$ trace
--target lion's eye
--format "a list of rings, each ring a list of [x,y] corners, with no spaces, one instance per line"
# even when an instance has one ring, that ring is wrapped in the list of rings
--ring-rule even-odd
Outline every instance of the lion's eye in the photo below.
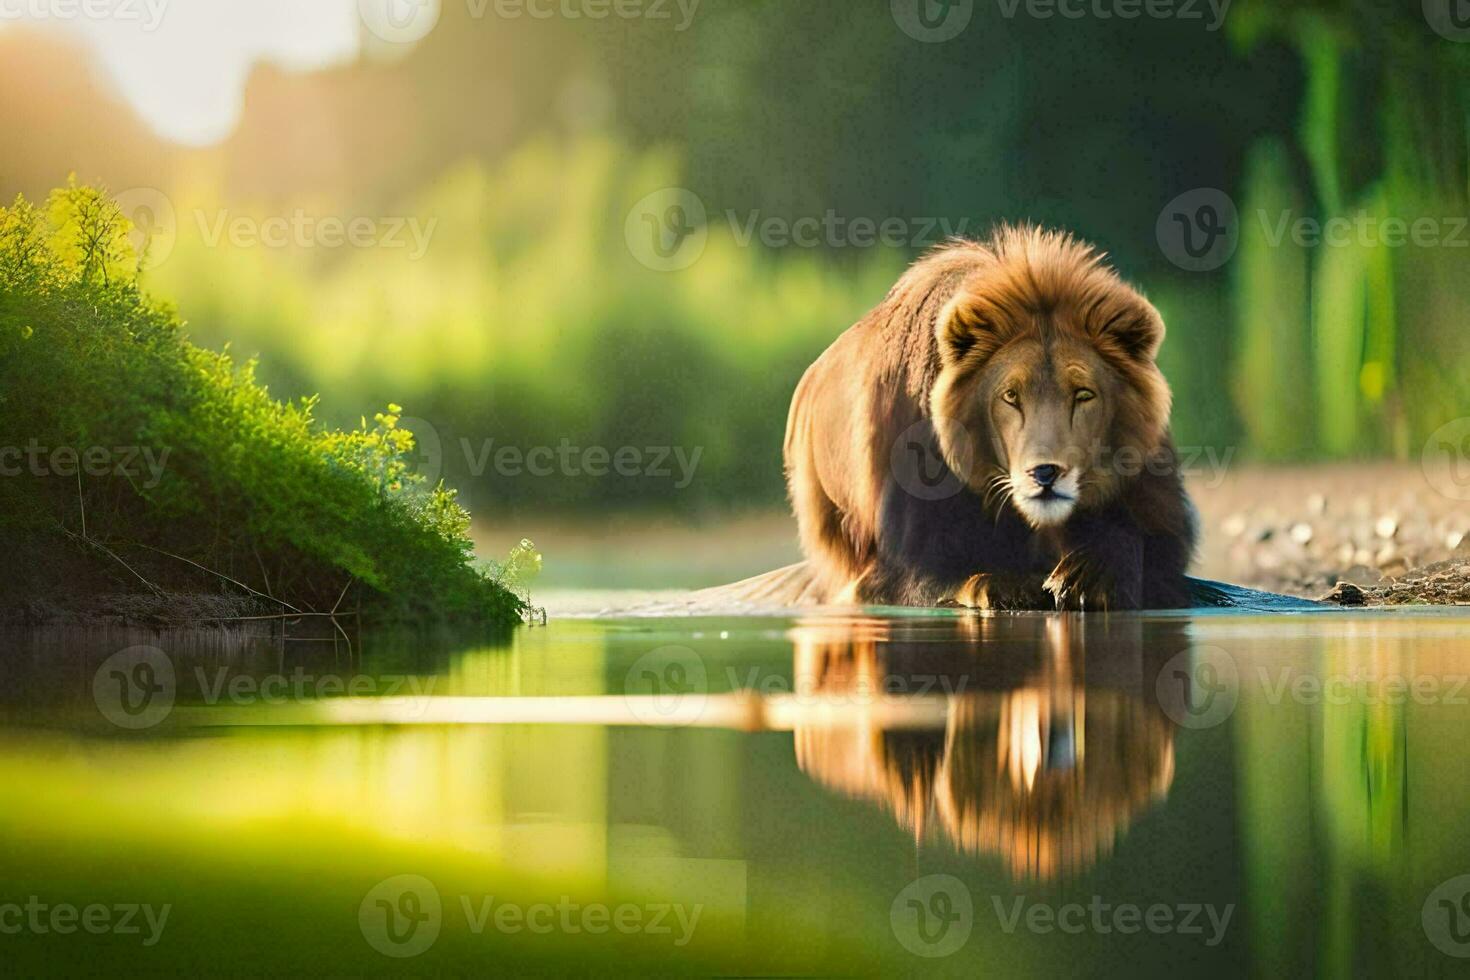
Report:
[[[1018,404],[1019,400],[1019,396],[1017,392],[1014,388],[1008,388],[1003,392],[1002,397],[1005,402],[1014,405]]]
[[[1092,391],[1086,388],[1077,390],[1075,397],[1077,402],[1082,402],[1089,401],[1095,398],[1095,393]]]

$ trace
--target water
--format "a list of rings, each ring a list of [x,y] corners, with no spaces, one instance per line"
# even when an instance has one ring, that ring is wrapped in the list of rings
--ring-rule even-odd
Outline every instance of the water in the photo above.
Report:
[[[1029,975],[1458,974],[1470,964],[1470,783],[1466,744],[1470,700],[1463,611],[1273,615],[983,616],[952,612],[875,616],[555,620],[499,646],[461,646],[421,637],[369,637],[351,654],[330,642],[284,644],[264,636],[77,631],[5,636],[0,668],[0,948],[10,973],[189,970],[201,973],[685,973],[707,975]]]

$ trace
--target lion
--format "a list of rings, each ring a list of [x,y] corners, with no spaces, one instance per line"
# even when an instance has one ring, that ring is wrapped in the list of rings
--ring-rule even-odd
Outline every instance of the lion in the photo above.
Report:
[[[1169,432],[1170,390],[1155,360],[1166,330],[1157,309],[1113,271],[1098,250],[1066,233],[1032,226],[1004,226],[985,241],[954,240],[915,262],[878,306],[843,334],[805,371],[792,399],[784,445],[785,474],[805,558],[803,591],[820,602],[904,605],[956,604],[991,609],[1124,609],[1185,607],[1192,603],[1186,572],[1198,533]]]

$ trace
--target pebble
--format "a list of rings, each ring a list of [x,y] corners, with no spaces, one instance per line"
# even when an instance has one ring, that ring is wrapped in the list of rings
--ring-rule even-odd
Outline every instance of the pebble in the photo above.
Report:
[[[1470,522],[1464,504],[1427,491],[1418,466],[1377,464],[1360,468],[1345,464],[1312,471],[1238,473],[1228,486],[1198,496],[1202,518],[1201,564],[1196,574],[1269,590],[1316,597],[1345,585],[1360,593],[1365,604],[1470,602]],[[1319,486],[1338,488],[1330,494]]]

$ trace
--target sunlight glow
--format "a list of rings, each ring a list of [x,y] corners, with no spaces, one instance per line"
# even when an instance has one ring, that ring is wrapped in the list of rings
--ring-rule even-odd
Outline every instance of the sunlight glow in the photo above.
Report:
[[[360,27],[355,0],[104,0],[87,5],[59,0],[25,0],[0,7],[0,30],[10,27],[53,29],[86,40],[116,91],[161,136],[184,144],[203,145],[223,140],[239,119],[246,82],[255,62],[270,62],[289,69],[308,69],[353,59],[360,49]]]

